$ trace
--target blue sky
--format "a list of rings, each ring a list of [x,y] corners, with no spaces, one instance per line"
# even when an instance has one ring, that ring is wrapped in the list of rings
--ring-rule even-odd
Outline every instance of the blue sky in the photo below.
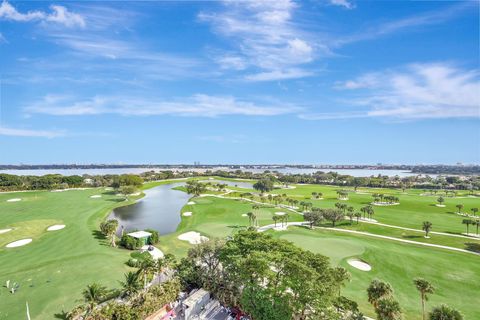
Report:
[[[0,163],[210,163],[457,163],[480,163],[480,108],[479,1],[367,1],[333,0],[302,1],[280,0],[276,1],[197,1],[193,2],[157,1],[138,2],[110,1],[81,2],[3,1],[0,6],[0,68],[1,76]]]

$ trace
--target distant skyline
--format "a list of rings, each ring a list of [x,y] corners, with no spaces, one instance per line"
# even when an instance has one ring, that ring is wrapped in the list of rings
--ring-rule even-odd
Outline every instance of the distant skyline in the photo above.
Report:
[[[196,161],[206,164],[289,164],[433,164],[480,164],[480,110],[479,1],[372,1],[322,0],[300,1],[280,0],[276,1],[197,1],[193,2],[157,1],[138,2],[106,1],[83,2],[3,1],[0,5],[0,164],[101,163],[139,163],[192,164]]]

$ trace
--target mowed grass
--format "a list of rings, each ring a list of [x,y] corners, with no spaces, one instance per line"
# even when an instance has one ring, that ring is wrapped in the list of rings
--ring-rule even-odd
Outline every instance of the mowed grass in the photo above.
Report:
[[[373,309],[367,300],[366,289],[372,279],[378,278],[391,283],[403,310],[405,319],[421,319],[421,311],[419,294],[411,281],[417,277],[422,277],[432,282],[437,289],[427,305],[429,309],[433,306],[445,303],[462,311],[467,319],[480,319],[480,310],[477,305],[480,298],[480,284],[479,257],[464,253],[459,253],[438,249],[422,247],[414,245],[397,243],[393,241],[378,239],[362,236],[346,234],[329,230],[311,230],[301,227],[289,227],[288,231],[277,232],[269,231],[274,237],[288,240],[305,249],[328,256],[333,264],[343,266],[352,274],[352,279],[342,291],[344,295],[358,302],[361,310],[367,315],[376,318]],[[346,260],[351,257],[359,258],[367,262],[372,266],[372,270],[368,272],[361,271],[349,265]]]
[[[32,319],[55,319],[55,315],[80,303],[81,292],[89,283],[98,282],[110,288],[118,287],[123,275],[129,268],[124,264],[129,256],[129,251],[109,247],[98,233],[98,225],[113,207],[124,204],[124,199],[102,189],[91,189],[60,192],[25,192],[0,194],[0,229],[14,228],[14,230],[0,235],[0,319],[25,319],[25,302],[28,302]],[[5,248],[6,243],[25,238],[33,238],[32,243],[16,248]],[[21,288],[13,295],[3,286],[7,280],[18,283]],[[45,228],[54,224],[66,224],[65,229],[47,232]],[[12,198],[22,198],[21,202],[5,202]],[[91,199],[90,195],[101,194],[103,198]]]
[[[196,204],[192,205],[187,205],[182,208],[182,212],[192,212],[192,216],[188,217],[182,216],[182,220],[178,227],[176,232],[165,236],[161,236],[160,241],[159,248],[166,253],[172,253],[179,257],[186,256],[187,250],[193,246],[187,242],[176,239],[179,235],[189,231],[195,231],[210,238],[224,238],[235,233],[239,230],[245,230],[249,225],[249,218],[241,215],[251,211],[253,203],[242,200],[227,199],[214,197],[198,197],[190,199]],[[303,221],[303,216],[265,204],[260,209],[255,212],[257,216],[258,225],[261,226],[275,223],[272,219],[275,212],[283,211],[289,213],[289,221]]]
[[[418,194],[422,190],[408,190],[403,194],[401,190],[389,189],[376,189],[363,188],[358,190],[358,193],[350,192],[348,201],[338,201],[336,192],[343,188],[330,186],[312,185],[294,185],[295,189],[274,189],[270,194],[287,194],[288,197],[303,201],[311,202],[314,206],[322,208],[333,208],[336,202],[340,202],[354,207],[357,212],[360,208],[369,204],[373,201],[371,193],[395,194],[400,200],[400,204],[392,206],[374,206],[375,213],[373,218],[382,223],[417,229],[421,229],[423,221],[429,221],[433,223],[433,227],[432,231],[444,232],[448,232],[460,234],[466,231],[462,221],[465,217],[458,215],[456,205],[463,204],[464,206],[463,212],[471,213],[470,209],[475,207],[480,209],[480,198],[476,197],[469,197],[462,194],[462,196],[453,198],[445,198],[445,208],[435,207],[437,196],[422,196]],[[319,192],[323,193],[323,200],[310,199],[312,192]]]

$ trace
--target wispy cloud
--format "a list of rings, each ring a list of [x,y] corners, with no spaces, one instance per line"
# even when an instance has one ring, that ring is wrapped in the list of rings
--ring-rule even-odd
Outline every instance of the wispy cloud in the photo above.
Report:
[[[155,116],[166,115],[181,116],[204,117],[214,117],[232,115],[255,116],[272,116],[292,113],[301,110],[294,106],[284,103],[273,104],[272,102],[263,103],[258,103],[240,100],[230,96],[213,96],[202,94],[198,94],[190,97],[168,101],[155,98],[148,99],[144,98],[121,96],[117,95],[113,96],[96,96],[90,99],[82,100],[77,100],[71,97],[51,95],[47,96],[41,101],[27,107],[25,110],[28,114],[33,114],[38,113],[59,116],[78,116],[108,114],[116,114],[126,116]]]
[[[67,27],[80,27],[82,28],[86,26],[85,19],[80,14],[69,11],[65,6],[55,5],[50,6],[51,12],[37,11],[29,11],[25,13],[20,12],[7,1],[3,1],[0,7],[0,19],[21,22],[38,21],[44,23],[54,23],[66,26]]]
[[[476,70],[463,70],[444,63],[434,64],[413,64],[399,70],[389,70],[360,76],[356,79],[336,84],[337,89],[360,91],[360,97],[350,99],[345,102],[358,109],[352,112],[326,113],[303,114],[300,118],[315,120],[372,117],[377,117],[408,120],[423,119],[464,118],[480,118],[480,73]]]
[[[13,128],[0,125],[0,136],[6,136],[27,137],[31,137],[52,138],[59,137],[64,135],[64,133],[59,131],[34,130],[29,129],[25,129]]]
[[[478,2],[472,1],[473,2],[466,1],[446,7],[438,10],[420,13],[418,14],[381,23],[377,23],[371,27],[350,35],[344,36],[338,36],[330,41],[329,42],[332,47],[339,47],[351,43],[362,41],[370,40],[389,35],[409,30],[414,30],[418,31],[418,27],[439,24],[454,18],[460,14],[473,8],[478,7]]]
[[[353,3],[351,1],[345,0],[329,0],[329,1],[332,5],[341,6],[347,9],[353,9],[355,7]]]
[[[219,12],[203,12],[198,15],[200,20],[211,24],[215,32],[232,41],[232,45],[235,49],[221,54],[215,59],[223,69],[247,70],[245,80],[256,81],[264,81],[299,78],[311,75],[311,72],[299,71],[304,65],[313,61],[315,54],[315,47],[310,35],[293,22],[293,14],[298,5],[290,0],[281,0],[279,1],[231,1],[225,2],[225,9]]]

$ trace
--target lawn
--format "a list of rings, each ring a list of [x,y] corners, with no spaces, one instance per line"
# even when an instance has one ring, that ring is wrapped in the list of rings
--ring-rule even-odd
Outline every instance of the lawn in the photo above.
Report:
[[[365,314],[374,317],[373,310],[367,300],[366,289],[372,279],[378,278],[391,283],[395,291],[395,295],[401,305],[405,315],[404,319],[421,319],[420,297],[411,281],[416,277],[422,277],[432,282],[437,290],[428,303],[428,307],[444,303],[461,310],[467,319],[480,319],[480,309],[477,307],[480,295],[480,273],[478,269],[479,257],[468,254],[430,248],[361,236],[353,235],[327,230],[311,230],[301,227],[290,227],[288,231],[276,232],[268,231],[276,237],[288,240],[305,249],[328,256],[333,264],[340,265],[346,268],[352,274],[352,280],[343,291],[346,296],[358,302],[361,309]],[[348,257],[358,257],[372,265],[372,270],[368,272],[361,271],[352,267],[346,262]]]
[[[92,189],[60,192],[28,192],[0,194],[0,229],[14,228],[14,230],[0,235],[0,319],[25,319],[25,302],[28,301],[32,319],[52,319],[63,310],[68,310],[80,303],[81,292],[88,283],[97,282],[110,288],[116,287],[128,268],[124,263],[129,257],[129,251],[108,247],[102,237],[97,234],[98,225],[113,207],[125,204],[122,198],[102,189]],[[5,248],[5,244],[22,238],[33,238],[32,243],[16,248]],[[12,294],[3,286],[7,280],[18,283],[20,287],[16,293]],[[45,228],[54,224],[66,224],[65,229],[47,232]],[[22,198],[21,202],[5,202],[12,198]],[[90,195],[101,194],[101,199],[91,199]]]

